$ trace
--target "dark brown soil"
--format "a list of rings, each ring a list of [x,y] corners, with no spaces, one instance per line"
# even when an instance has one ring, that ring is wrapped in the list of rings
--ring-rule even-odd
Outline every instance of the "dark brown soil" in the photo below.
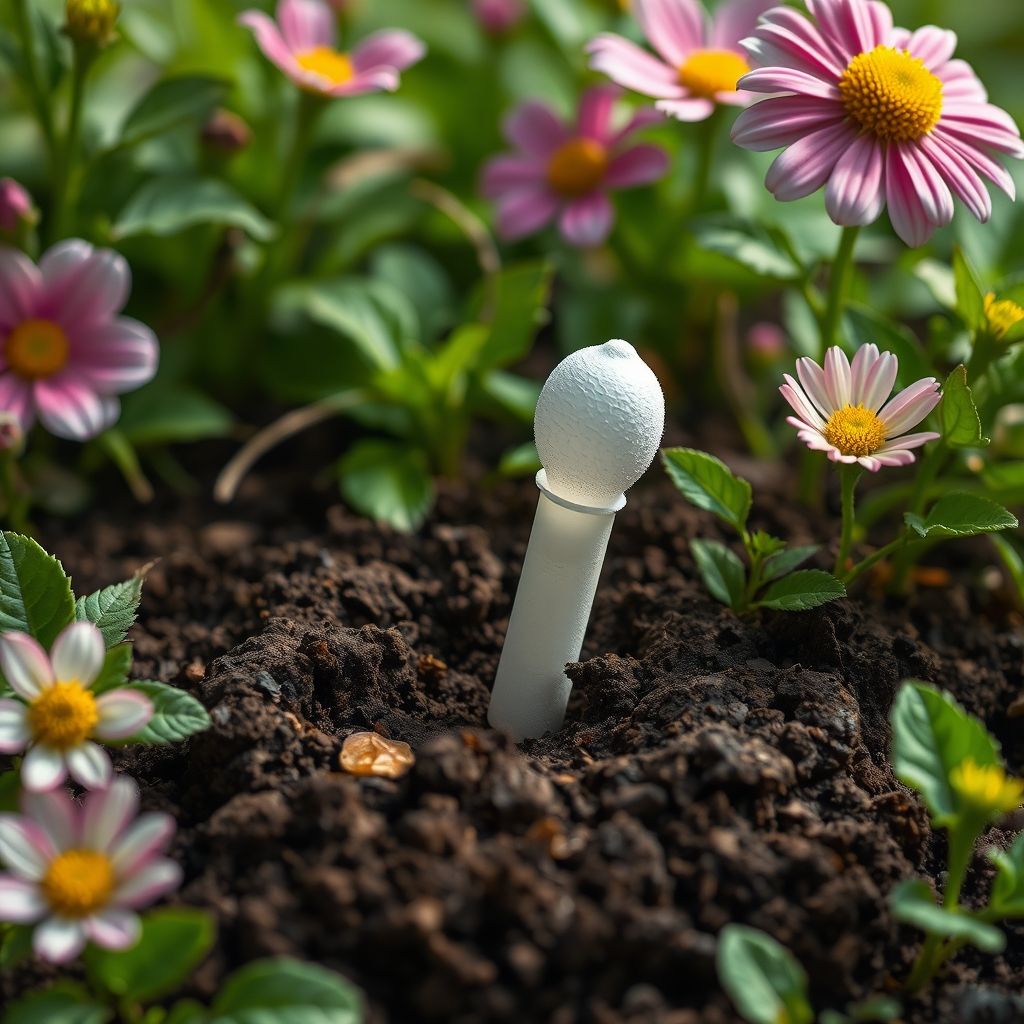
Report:
[[[807,966],[819,1010],[893,988],[907,971],[920,935],[893,922],[886,894],[900,880],[919,873],[940,885],[944,848],[915,797],[895,780],[887,758],[889,706],[900,680],[914,676],[948,687],[1000,737],[1011,768],[1024,773],[1024,731],[1008,710],[1024,689],[1022,621],[990,591],[964,583],[923,591],[907,606],[861,595],[814,613],[740,620],[708,597],[695,578],[687,540],[719,533],[712,519],[685,506],[656,467],[618,518],[582,664],[570,668],[576,687],[563,732],[518,749],[486,728],[485,708],[538,492],[528,480],[488,493],[449,487],[429,525],[410,538],[373,526],[304,487],[251,482],[236,507],[212,511],[201,502],[48,530],[42,540],[64,560],[80,591],[111,582],[156,556],[135,634],[138,674],[179,683],[210,708],[215,728],[186,747],[126,754],[121,767],[142,779],[148,804],[171,810],[182,824],[175,851],[186,871],[183,901],[212,909],[220,922],[220,943],[195,984],[209,994],[226,971],[252,958],[279,953],[315,960],[345,973],[367,991],[372,1024],[622,1024],[730,1024],[737,1019],[715,978],[716,933],[728,922],[747,922],[781,939]],[[1011,924],[1004,957],[964,952],[934,990],[905,1013],[913,1023],[1024,1021],[1024,1005],[1010,995],[1024,986],[1024,926]],[[418,762],[401,781],[357,779],[338,770],[344,736],[366,728],[412,743]],[[770,476],[758,482],[757,523],[805,543],[820,538],[821,522],[772,495],[781,485]],[[989,555],[983,545],[950,552],[955,580],[976,580]],[[986,860],[978,857],[966,892],[977,901],[990,884]],[[1005,845],[1010,835],[993,829],[988,841]]]

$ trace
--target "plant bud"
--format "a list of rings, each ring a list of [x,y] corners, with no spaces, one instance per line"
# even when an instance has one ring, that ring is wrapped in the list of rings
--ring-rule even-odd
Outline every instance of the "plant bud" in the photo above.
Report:
[[[20,419],[16,414],[8,411],[0,411],[0,453],[12,453],[16,455],[20,453],[24,445],[24,434]]]
[[[101,48],[107,46],[115,37],[115,25],[120,12],[120,5],[114,0],[67,0],[65,11],[66,17],[65,29],[68,36],[76,43]]]
[[[0,183],[0,236],[5,240],[12,241],[20,239],[25,231],[35,225],[38,219],[38,213],[29,194],[21,184],[11,178],[1,178]]]
[[[472,6],[475,16],[486,32],[495,35],[501,35],[513,29],[526,16],[526,9],[523,0],[473,0]]]
[[[201,140],[204,146],[217,154],[230,157],[246,149],[250,144],[252,132],[247,122],[234,112],[224,109],[218,109],[210,117],[202,129]]]

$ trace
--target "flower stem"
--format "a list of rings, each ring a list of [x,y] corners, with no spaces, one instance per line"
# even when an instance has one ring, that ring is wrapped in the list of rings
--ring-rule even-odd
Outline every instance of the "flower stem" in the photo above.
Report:
[[[838,342],[839,326],[847,295],[850,279],[852,274],[854,250],[861,228],[857,226],[843,228],[837,253],[831,268],[825,311],[821,323],[821,348],[820,355],[823,359],[826,350]]]
[[[722,108],[717,107],[701,127],[701,135],[697,149],[697,166],[691,198],[691,211],[695,213],[700,211],[706,204],[710,191],[712,173],[720,135],[720,129],[723,122]]]
[[[50,226],[51,241],[63,237],[69,205],[70,189],[75,169],[81,129],[81,119],[85,90],[85,83],[95,52],[91,47],[77,44],[74,49],[72,85],[69,114],[65,136],[55,165],[52,218]]]
[[[26,82],[35,110],[36,117],[41,128],[51,161],[55,160],[55,134],[51,111],[47,97],[42,85],[42,77],[38,66],[34,35],[29,10],[28,0],[13,0],[14,14],[22,44],[26,74]]]
[[[842,512],[842,524],[840,545],[835,566],[834,575],[841,578],[846,570],[852,548],[856,522],[855,503],[855,491],[862,472],[859,466],[843,465],[840,472]]]
[[[915,480],[907,511],[916,515],[922,514],[930,491],[949,453],[949,447],[945,440],[938,440],[923,459]],[[905,551],[897,560],[894,574],[890,589],[892,593],[900,593],[905,589],[907,577],[914,562],[911,552]]]

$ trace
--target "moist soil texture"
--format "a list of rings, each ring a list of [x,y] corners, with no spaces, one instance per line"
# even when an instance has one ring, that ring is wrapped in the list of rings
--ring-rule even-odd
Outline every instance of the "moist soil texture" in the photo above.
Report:
[[[893,602],[868,588],[815,612],[737,617],[708,596],[697,578],[687,542],[694,536],[727,538],[712,517],[688,507],[656,466],[619,513],[581,662],[568,668],[575,685],[564,729],[518,747],[486,726],[487,702],[538,496],[531,481],[445,486],[431,520],[412,537],[372,524],[282,466],[249,479],[235,505],[224,508],[194,497],[147,510],[106,507],[74,525],[46,522],[40,540],[63,560],[80,593],[122,578],[155,557],[135,630],[136,676],[177,683],[209,708],[214,727],[182,747],[126,750],[118,765],[141,780],[146,806],[174,813],[181,826],[172,854],[185,866],[180,901],[212,910],[220,927],[217,947],[192,984],[193,995],[209,996],[229,970],[257,957],[288,955],[322,963],[347,975],[366,992],[368,1024],[733,1024],[738,1018],[715,978],[716,934],[731,921],[771,932],[804,963],[818,1010],[898,989],[922,936],[892,919],[886,896],[899,881],[917,875],[942,885],[946,846],[916,796],[897,781],[889,761],[888,711],[901,679],[920,678],[949,689],[999,737],[1011,770],[1024,774],[1024,646],[1020,617],[990,578],[991,553],[983,543],[933,553],[939,567],[909,600]],[[906,1005],[904,1021],[973,1024],[1024,1020],[1024,925],[1010,923],[1001,957],[964,950],[924,996]],[[802,512],[786,493],[788,470],[727,458],[756,484],[755,524],[802,544],[836,537],[830,518]],[[361,778],[341,772],[338,757],[345,737],[362,729],[409,742],[417,762],[403,779]],[[986,835],[970,871],[966,899],[984,901],[993,875],[982,850],[1011,841],[1010,822]],[[0,980],[6,1000],[46,974],[34,964]]]

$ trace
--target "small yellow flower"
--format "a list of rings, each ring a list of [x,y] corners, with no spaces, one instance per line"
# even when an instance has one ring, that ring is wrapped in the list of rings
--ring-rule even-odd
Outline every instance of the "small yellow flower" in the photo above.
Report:
[[[989,332],[995,339],[1002,339],[1018,324],[1024,321],[1024,307],[1009,299],[998,300],[994,293],[988,293],[984,300],[984,310]]]
[[[1000,765],[979,765],[972,759],[968,758],[951,771],[950,784],[968,803],[989,817],[997,817],[1015,810],[1024,800],[1024,780],[1009,777]]]
[[[120,12],[120,5],[114,0],[67,0],[65,11],[66,17],[66,32],[75,43],[87,44],[99,47],[107,46],[115,38],[115,25]]]

